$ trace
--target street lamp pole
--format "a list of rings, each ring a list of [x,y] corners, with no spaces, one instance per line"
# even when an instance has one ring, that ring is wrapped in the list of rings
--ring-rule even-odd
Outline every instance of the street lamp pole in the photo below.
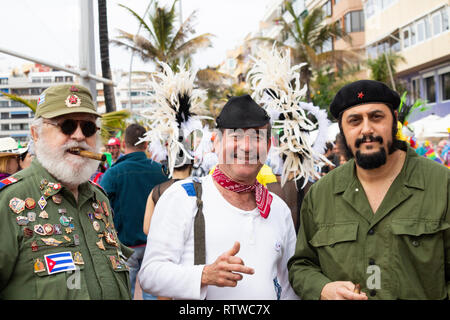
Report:
[[[91,92],[93,101],[96,101],[97,94],[96,87],[96,82],[91,80],[87,75],[90,74],[96,75],[95,64],[95,55],[94,28],[93,5],[93,1],[89,0],[80,0],[80,25],[79,44],[80,42],[79,51],[79,67],[83,75],[86,75],[80,77],[81,84],[88,88]]]

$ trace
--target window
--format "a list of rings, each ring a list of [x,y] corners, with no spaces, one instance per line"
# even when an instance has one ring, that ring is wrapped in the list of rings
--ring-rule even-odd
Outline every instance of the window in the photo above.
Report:
[[[367,0],[364,5],[364,11],[366,15],[366,18],[369,18],[374,15],[376,10],[375,5],[375,0]]]
[[[442,92],[442,100],[450,100],[450,72],[447,72],[447,73],[440,75],[441,80]]]
[[[408,26],[407,28],[403,29],[403,42],[404,48],[406,48],[410,46],[410,31]]]
[[[43,80],[44,83],[51,83],[52,81],[51,77],[44,77]]]
[[[30,94],[33,95],[40,95],[40,94],[42,90],[41,88],[31,88],[30,90]]]
[[[66,76],[65,78],[65,82],[73,82],[73,77],[71,76]]]
[[[335,7],[341,0],[335,0],[334,5],[335,3]]]
[[[322,53],[332,51],[333,49],[333,42],[332,38],[328,38],[327,40],[323,42],[322,47],[320,52]]]
[[[414,101],[420,98],[420,83],[418,78],[412,80],[412,100]]]
[[[425,83],[426,95],[426,99],[427,99],[429,103],[435,103],[436,101],[435,83],[433,75],[424,79]]]
[[[417,42],[420,42],[424,41],[425,37],[425,26],[424,21],[420,21],[416,24],[417,28]]]
[[[449,30],[449,24],[448,11],[447,7],[445,7],[441,10],[442,16],[442,31],[444,32],[448,30]]]
[[[8,78],[0,78],[0,85],[3,85],[8,84]]]
[[[32,83],[41,83],[41,80],[43,79],[39,78],[32,78]]]
[[[10,117],[10,116],[9,112],[2,112],[0,115],[0,119],[9,119]]]
[[[0,101],[0,107],[8,107],[9,105],[8,101]]]
[[[24,104],[18,101],[11,101],[11,107],[13,108],[20,107],[24,107]]]
[[[348,13],[344,16],[344,20],[345,30],[347,33],[354,32],[359,32],[364,31],[364,18],[363,11],[353,11]]]
[[[9,124],[2,124],[1,126],[1,130],[4,131],[9,131]]]
[[[11,124],[11,130],[27,130],[29,129],[29,125],[26,123],[14,123],[16,124]]]
[[[64,82],[64,77],[60,76],[56,76],[58,77],[55,77],[55,82],[58,82],[56,83],[60,82]]]
[[[390,36],[390,46],[392,51],[397,52],[401,50],[400,39],[400,35],[398,31],[394,33]]]
[[[375,45],[371,46],[370,45],[367,49],[368,58],[373,59],[377,57],[377,46]]]
[[[24,119],[29,117],[29,113],[27,112],[13,112],[12,110],[11,115],[11,119]]]
[[[411,46],[415,45],[416,43],[416,25],[414,24],[413,23],[410,27],[410,42]]]
[[[325,15],[325,17],[331,16],[332,14],[332,7],[331,0],[329,0],[323,5],[322,9]]]
[[[436,35],[440,33],[441,31],[441,17],[440,12],[436,12],[432,17],[433,35]]]

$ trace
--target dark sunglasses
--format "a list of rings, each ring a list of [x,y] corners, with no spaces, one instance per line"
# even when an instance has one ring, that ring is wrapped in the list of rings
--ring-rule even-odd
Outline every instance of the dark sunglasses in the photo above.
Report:
[[[80,125],[83,135],[88,138],[89,137],[93,136],[100,128],[98,128],[95,122],[86,120],[79,120],[67,119],[60,123],[54,122],[44,122],[55,126],[58,126],[65,135],[71,135],[77,130],[78,126],[79,125]]]

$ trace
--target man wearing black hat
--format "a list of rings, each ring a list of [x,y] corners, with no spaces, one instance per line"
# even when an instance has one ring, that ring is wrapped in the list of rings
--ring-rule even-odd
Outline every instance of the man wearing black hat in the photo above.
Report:
[[[265,160],[270,144],[270,130],[269,115],[249,96],[231,97],[216,120],[219,131],[214,142],[220,160],[214,174],[201,178],[201,189],[191,180],[183,180],[175,183],[163,193],[156,205],[152,219],[148,240],[151,245],[147,247],[139,276],[141,287],[146,291],[158,296],[164,296],[181,299],[298,299],[288,282],[287,262],[294,252],[295,234],[289,208],[281,199],[257,182],[256,177]],[[205,222],[202,228],[197,227],[198,218]]]
[[[399,95],[381,82],[362,80],[343,87],[337,94],[330,107],[331,114],[338,120],[348,153],[352,156],[351,160],[328,174],[313,185],[306,197],[301,210],[301,226],[294,255],[288,262],[290,284],[303,299],[447,299],[450,292],[450,235],[449,170],[429,160],[419,156],[410,148],[396,140],[397,108],[400,102]]]

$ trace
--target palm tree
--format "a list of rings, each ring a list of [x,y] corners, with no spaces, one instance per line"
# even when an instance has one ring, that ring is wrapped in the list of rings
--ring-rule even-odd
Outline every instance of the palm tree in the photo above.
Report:
[[[371,78],[374,80],[380,81],[387,84],[391,86],[392,89],[396,90],[398,85],[394,79],[396,71],[396,68],[399,62],[404,62],[406,61],[404,57],[394,52],[389,52],[379,55],[376,59],[367,59],[367,64],[371,72]]]
[[[102,76],[108,79],[112,79],[111,72],[109,56],[109,40],[108,36],[107,13],[107,9],[106,0],[98,0],[99,27],[99,37],[100,49],[102,72]],[[105,101],[106,112],[112,112],[116,110],[115,100],[114,95],[114,86],[103,83],[103,89]]]
[[[177,71],[180,59],[189,60],[189,57],[198,50],[202,48],[210,47],[212,34],[205,33],[188,40],[188,36],[195,33],[192,24],[196,14],[195,10],[183,23],[175,32],[175,22],[176,16],[175,9],[175,5],[178,0],[175,0],[170,9],[159,7],[158,3],[155,1],[153,13],[149,13],[148,18],[149,24],[146,20],[131,9],[123,5],[119,5],[126,9],[135,17],[146,32],[146,36],[135,35],[122,30],[118,30],[120,34],[112,43],[133,51],[138,54],[144,62],[157,60],[169,64],[173,70]]]
[[[276,39],[261,37],[251,40],[259,40],[269,42],[285,48],[289,48],[295,64],[305,62],[308,64],[301,69],[301,79],[307,86],[307,100],[311,101],[310,81],[313,76],[313,70],[318,70],[327,65],[333,65],[341,68],[345,64],[346,60],[355,59],[356,55],[348,51],[334,50],[323,52],[324,46],[334,38],[340,37],[346,41],[351,41],[349,36],[340,27],[338,21],[328,24],[323,24],[324,14],[322,8],[317,8],[304,18],[297,16],[292,6],[291,1],[284,1],[285,10],[292,16],[293,20],[290,24],[281,16],[275,20],[283,26],[282,33],[287,35],[287,39],[282,44]],[[286,42],[293,43],[289,46]]]

